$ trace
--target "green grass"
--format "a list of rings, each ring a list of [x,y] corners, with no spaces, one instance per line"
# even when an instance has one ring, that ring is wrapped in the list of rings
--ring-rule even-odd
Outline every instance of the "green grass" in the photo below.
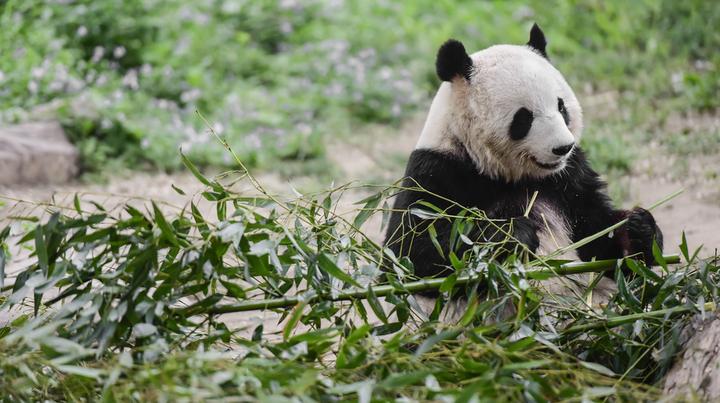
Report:
[[[179,146],[200,164],[220,167],[232,165],[219,145],[210,139],[195,110],[202,112],[250,165],[273,168],[279,160],[294,159],[304,161],[322,158],[328,137],[356,136],[365,123],[398,123],[426,102],[438,84],[433,71],[435,50],[448,36],[462,39],[471,50],[497,43],[525,43],[531,22],[538,21],[548,35],[550,56],[580,94],[609,90],[618,92],[619,114],[601,120],[593,110],[586,111],[590,133],[623,132],[664,119],[660,114],[717,109],[720,35],[714,27],[720,25],[720,7],[710,1],[645,0],[630,2],[585,0],[459,2],[420,0],[405,3],[350,0],[344,2],[208,1],[78,1],[58,5],[38,0],[7,0],[0,3],[0,53],[10,56],[0,59],[0,121],[33,119],[34,107],[54,101],[64,125],[80,149],[85,172],[102,170],[109,160],[134,168],[172,170],[180,168],[175,155]],[[629,156],[611,155],[620,133],[613,133],[605,146],[605,137],[588,141],[589,152],[598,165],[627,169]],[[641,148],[642,139],[621,137],[626,149]]]

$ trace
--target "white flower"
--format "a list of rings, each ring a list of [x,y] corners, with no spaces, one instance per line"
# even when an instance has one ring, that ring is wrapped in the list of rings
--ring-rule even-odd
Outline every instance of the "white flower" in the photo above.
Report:
[[[180,145],[180,149],[181,151],[186,153],[190,151],[192,149],[193,143],[189,141],[182,141]]]
[[[290,34],[293,32],[293,28],[292,24],[288,21],[284,20],[286,21],[282,21],[279,28],[281,33],[285,34],[286,35]]]
[[[671,78],[671,85],[673,89],[676,93],[681,93],[684,89],[684,74],[681,70],[680,72],[676,72],[672,73]]]
[[[101,60],[104,55],[105,51],[103,47],[99,46],[98,46],[94,48],[93,55],[91,59],[92,64],[93,63],[97,63]]]
[[[296,0],[281,0],[278,6],[282,9],[289,9],[296,8],[299,4],[300,3]]]
[[[224,131],[224,127],[221,123],[217,122],[213,125],[213,130],[219,135],[221,135]]]
[[[149,75],[152,73],[153,69],[152,65],[145,63],[141,66],[140,71],[141,75]]]
[[[31,76],[36,79],[40,79],[45,75],[46,71],[46,69],[45,68],[41,66],[42,67],[33,67],[31,70]]]
[[[113,51],[113,56],[115,59],[119,59],[123,57],[126,53],[126,48],[122,46],[117,46],[119,47],[115,47]]]
[[[37,82],[33,80],[28,83],[28,91],[32,94],[37,94],[39,87]]]
[[[122,82],[122,84],[127,87],[133,90],[137,90],[139,88],[139,84],[137,71],[136,69],[132,69],[127,72],[127,74],[123,77]]]
[[[182,92],[180,98],[183,103],[189,103],[194,101],[198,99],[201,95],[201,91],[196,88],[190,89],[192,90]]]
[[[81,26],[77,28],[76,35],[81,38],[86,36],[88,34],[88,30],[85,26]]]

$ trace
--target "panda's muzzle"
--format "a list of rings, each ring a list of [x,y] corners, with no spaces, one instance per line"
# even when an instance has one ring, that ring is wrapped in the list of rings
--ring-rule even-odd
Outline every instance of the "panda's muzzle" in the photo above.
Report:
[[[535,164],[544,169],[550,170],[554,170],[561,166],[563,160],[558,161],[553,163],[543,163],[539,161],[534,157],[531,157],[531,159]]]
[[[535,156],[531,156],[532,161],[541,168],[549,170],[554,170],[558,168],[562,165],[569,153],[573,150],[575,144],[574,142],[563,146],[552,148],[552,153],[559,158],[554,162],[548,163],[540,162]]]

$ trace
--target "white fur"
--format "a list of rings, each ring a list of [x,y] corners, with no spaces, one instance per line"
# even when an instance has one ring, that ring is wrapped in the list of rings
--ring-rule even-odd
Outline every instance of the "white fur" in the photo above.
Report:
[[[471,55],[473,66],[470,82],[459,76],[450,83],[443,83],[434,99],[419,141],[416,148],[451,149],[454,138],[464,145],[480,172],[492,177],[513,181],[528,177],[542,177],[564,169],[567,157],[558,157],[551,152],[553,148],[578,141],[582,132],[582,111],[574,93],[561,74],[544,58],[526,46],[496,45]],[[517,141],[510,139],[509,128],[515,113],[521,106],[533,111],[534,120],[529,133],[524,139]],[[563,99],[570,118],[569,128],[565,123],[558,109],[558,97]],[[546,169],[539,166],[533,159],[543,164],[560,163],[556,169]]]
[[[448,124],[448,120],[450,117],[450,107],[452,103],[452,92],[451,83],[443,82],[436,94],[431,104],[430,110],[427,117],[419,139],[416,145],[416,149],[427,149],[444,150],[449,148],[448,139],[449,141]]]
[[[596,276],[603,274],[585,273],[556,277],[538,282],[537,286],[544,290],[551,300],[556,304],[564,303],[561,299],[553,296],[570,297],[588,307],[596,307],[609,301],[610,297],[617,289],[616,284],[610,279],[605,277],[600,280],[589,296],[585,297],[585,292]],[[533,208],[536,214],[541,217],[541,229],[538,234],[540,244],[536,254],[542,256],[550,254],[571,244],[568,225],[563,215],[550,205],[539,200]],[[554,257],[560,259],[577,260],[578,256],[573,250],[562,255]],[[548,309],[547,313],[551,313]]]

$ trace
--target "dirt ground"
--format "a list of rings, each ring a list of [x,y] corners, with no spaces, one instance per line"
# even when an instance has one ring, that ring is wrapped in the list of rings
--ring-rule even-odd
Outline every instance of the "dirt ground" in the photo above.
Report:
[[[683,193],[656,209],[653,213],[665,235],[665,253],[676,252],[684,230],[690,247],[704,246],[704,253],[710,254],[720,246],[720,182],[717,178],[706,180],[708,169],[720,172],[720,155],[686,161],[681,161],[688,171],[682,178],[669,174],[671,158],[658,153],[652,153],[652,159],[644,161],[627,179],[629,198],[621,207],[648,206],[681,189]],[[44,206],[33,206],[33,202],[51,202],[71,206],[75,192],[104,204],[114,205],[126,200],[142,201],[152,199],[163,202],[167,208],[181,208],[190,200],[190,196],[202,190],[202,186],[190,173],[135,173],[114,178],[103,184],[85,184],[77,182],[64,185],[49,185],[0,187],[0,199],[6,201],[6,207],[0,207],[0,220],[8,216],[28,214]],[[424,117],[419,115],[399,128],[377,127],[369,129],[369,133],[344,141],[337,141],[328,145],[328,157],[338,168],[338,173],[333,180],[335,184],[353,181],[360,183],[390,183],[402,177],[405,161],[412,150],[422,127]],[[313,183],[312,187],[327,187],[331,184],[313,184],[314,179],[306,177],[284,178],[270,171],[255,173],[258,180],[267,188],[279,194],[288,194],[291,188],[308,188],[307,183]],[[363,197],[363,191],[344,195],[342,204],[347,206]],[[380,228],[369,228],[371,237],[381,240]],[[178,194],[170,185],[182,188],[188,196]],[[15,205],[20,201],[31,202]]]

